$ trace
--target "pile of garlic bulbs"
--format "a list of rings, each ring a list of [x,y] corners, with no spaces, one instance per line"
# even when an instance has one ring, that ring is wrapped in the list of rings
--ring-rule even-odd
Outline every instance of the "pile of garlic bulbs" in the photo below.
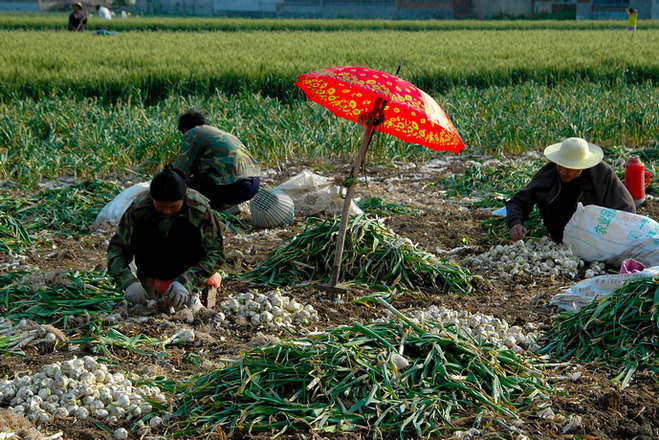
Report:
[[[35,375],[0,381],[0,406],[8,406],[12,411],[29,419],[37,426],[49,423],[54,419],[71,418],[81,420],[94,419],[110,425],[121,425],[123,421],[138,421],[140,430],[146,432],[149,428],[139,422],[141,417],[152,412],[152,407],[145,399],[151,400],[161,404],[166,404],[167,400],[157,387],[145,385],[135,387],[123,373],[111,373],[105,364],[99,363],[96,358],[89,356],[78,358],[74,356],[71,360],[50,364],[43,367]],[[152,427],[163,421],[160,417],[153,417]]]
[[[301,304],[294,299],[284,295],[278,289],[266,294],[249,292],[236,295],[229,295],[220,304],[220,308],[225,315],[242,317],[255,327],[272,327],[291,326],[297,324],[307,325],[319,319],[317,311],[309,304]]]
[[[55,328],[49,325],[42,325],[30,320],[21,319],[18,324],[14,325],[12,321],[6,318],[0,317],[0,337],[8,339],[10,342],[2,349],[9,352],[18,351],[27,347],[39,345],[47,345],[52,346],[58,341],[62,341],[66,339],[62,332]]]
[[[537,327],[532,323],[526,323],[527,334],[520,326],[510,326],[505,320],[481,313],[471,313],[467,311],[457,311],[441,306],[432,305],[425,309],[405,312],[406,316],[415,321],[420,323],[427,321],[453,325],[461,333],[472,337],[479,342],[489,342],[518,352],[524,349],[534,352],[541,347],[536,343],[538,335],[532,331]],[[387,317],[377,321],[386,322],[396,318],[387,311]]]
[[[492,270],[503,279],[511,279],[517,276],[532,276],[553,277],[561,275],[571,278],[577,278],[579,274],[578,270],[584,267],[584,261],[574,255],[569,247],[563,244],[558,244],[547,237],[543,237],[538,240],[526,242],[519,240],[510,245],[497,245],[477,256],[469,256],[465,258],[465,264],[485,270]],[[602,263],[593,263],[587,275],[595,276],[604,272]]]
[[[584,277],[585,279],[594,277],[600,275],[605,274],[606,272],[604,263],[595,261],[596,262],[592,262],[590,268],[585,271]]]

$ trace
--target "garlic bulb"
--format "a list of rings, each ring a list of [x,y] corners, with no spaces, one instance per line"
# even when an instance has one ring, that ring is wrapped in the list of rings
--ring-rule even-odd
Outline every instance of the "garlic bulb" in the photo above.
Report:
[[[58,340],[64,340],[65,336],[52,326],[39,324],[30,320],[23,319],[16,325],[10,320],[0,316],[0,336],[9,339],[10,344],[3,348],[7,351],[19,351],[25,348],[39,345],[54,346]]]
[[[579,269],[585,267],[585,262],[574,255],[569,247],[563,244],[558,244],[547,237],[543,237],[538,240],[530,240],[526,242],[519,240],[510,245],[497,245],[482,254],[475,256],[469,256],[464,259],[465,264],[484,270],[491,270],[503,279],[510,279],[521,276],[552,277],[561,275],[570,278],[577,278],[579,274]],[[604,273],[604,264],[595,262],[585,273],[586,278]]]
[[[96,419],[111,425],[121,424],[124,420],[136,419],[151,412],[152,408],[146,399],[154,400],[160,403],[166,403],[167,399],[157,388],[146,385],[135,387],[123,373],[111,373],[105,365],[89,355],[79,359],[75,357],[71,360],[45,365],[35,375],[0,381],[0,406],[7,406],[13,411],[33,421],[37,426],[49,423],[54,419],[72,417],[78,420]],[[127,432],[121,428],[115,430],[115,438],[127,438]]]
[[[244,317],[253,327],[270,327],[291,326],[295,323],[305,325],[319,319],[318,314],[311,304],[301,304],[296,299],[283,295],[279,289],[266,294],[247,292],[236,296],[230,295],[220,303],[220,308],[226,317],[230,315]]]
[[[455,327],[459,333],[471,337],[480,342],[490,342],[517,352],[523,350],[536,351],[540,348],[536,341],[537,337],[536,333],[531,332],[525,333],[520,326],[511,326],[503,319],[480,313],[470,313],[466,311],[457,311],[440,306],[433,305],[425,309],[408,311],[406,315],[416,322],[430,321],[445,324]],[[375,320],[377,322],[387,322],[394,318],[389,311],[385,311],[386,317]],[[536,324],[530,323],[526,325],[528,331],[536,328]]]

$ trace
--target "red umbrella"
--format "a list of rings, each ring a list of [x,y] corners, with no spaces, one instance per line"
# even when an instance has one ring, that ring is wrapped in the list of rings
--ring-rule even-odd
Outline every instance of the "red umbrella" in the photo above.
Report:
[[[410,83],[390,74],[362,67],[339,66],[299,75],[296,85],[302,89],[309,99],[322,105],[338,116],[366,125],[368,116],[378,111],[375,105],[379,99],[385,102],[382,122],[376,126],[375,130],[390,134],[406,142],[415,143],[437,150],[446,150],[456,153],[465,147],[456,129],[446,114],[436,101],[423,91]]]
[[[374,130],[390,134],[407,142],[420,144],[435,150],[444,150],[457,153],[465,146],[456,129],[444,111],[429,95],[410,83],[390,74],[363,67],[339,66],[299,75],[296,85],[302,89],[309,99],[326,107],[336,115],[361,124],[366,128],[358,154],[350,176],[350,181],[355,183]],[[354,191],[354,183],[348,185],[342,213],[342,217],[337,240],[337,247],[330,286],[334,289],[338,281],[350,205]]]

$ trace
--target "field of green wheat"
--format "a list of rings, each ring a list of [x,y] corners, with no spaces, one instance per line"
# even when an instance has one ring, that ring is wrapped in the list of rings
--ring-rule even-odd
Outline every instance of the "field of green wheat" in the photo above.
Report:
[[[349,157],[361,135],[357,127],[334,116],[316,104],[310,103],[294,85],[297,75],[335,65],[359,65],[390,72],[403,60],[400,76],[431,94],[451,117],[472,154],[518,154],[575,134],[605,146],[656,147],[659,136],[659,29],[649,25],[641,32],[624,32],[611,22],[543,22],[521,21],[461,22],[406,22],[331,20],[277,20],[144,18],[112,21],[113,26],[125,26],[115,37],[55,30],[65,16],[58,14],[26,16],[6,14],[0,17],[0,118],[0,179],[34,184],[45,178],[106,176],[130,172],[148,174],[175,156],[180,138],[175,129],[176,116],[192,106],[208,113],[211,122],[238,135],[267,167],[289,162]],[[439,154],[382,134],[373,144],[373,160],[413,160]]]

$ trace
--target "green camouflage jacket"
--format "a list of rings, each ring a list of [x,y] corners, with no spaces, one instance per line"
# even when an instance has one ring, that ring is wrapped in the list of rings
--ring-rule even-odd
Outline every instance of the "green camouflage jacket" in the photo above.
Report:
[[[197,263],[190,267],[183,263],[184,270],[174,278],[190,290],[203,288],[207,280],[219,267],[224,262],[223,239],[219,222],[205,198],[195,190],[188,189],[185,203],[179,212],[170,217],[163,217],[153,207],[151,195],[148,191],[136,198],[123,215],[117,227],[115,235],[111,239],[107,250],[108,264],[108,272],[123,290],[138,279],[129,267],[134,257],[138,265],[138,273],[140,273],[138,249],[144,241],[136,231],[157,230],[153,236],[157,237],[161,234],[168,234],[168,227],[175,222],[191,231],[197,242],[196,249],[186,248],[187,242],[182,243],[183,252],[168,252],[164,255],[156,255],[156,259],[161,259],[165,262],[172,261],[176,265],[193,253],[199,256],[194,258]]]
[[[258,164],[240,140],[228,133],[208,125],[201,125],[187,131],[183,137],[181,150],[173,165],[181,169],[191,176],[208,176],[218,185],[228,185],[240,179],[259,176],[260,172]]]

